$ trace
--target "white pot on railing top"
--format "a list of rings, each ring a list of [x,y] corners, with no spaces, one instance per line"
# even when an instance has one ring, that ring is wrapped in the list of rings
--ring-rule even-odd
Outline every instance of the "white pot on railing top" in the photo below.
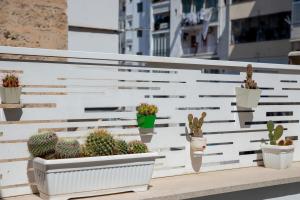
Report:
[[[4,104],[19,104],[20,102],[21,90],[23,89],[20,87],[5,87],[1,86],[0,88],[1,98],[1,102]]]
[[[269,168],[278,169],[283,169],[287,168],[291,166],[293,160],[294,146],[292,145],[286,146],[282,146],[266,144],[262,144],[261,147],[262,148],[263,160],[265,167]]]
[[[244,88],[236,87],[236,92],[237,106],[247,108],[252,108],[257,107],[260,97],[262,91],[260,90],[262,89],[248,89]]]
[[[203,152],[206,148],[207,142],[206,138],[202,137],[195,137],[191,136],[191,150],[192,150],[194,154],[203,154]]]
[[[78,197],[91,196],[129,191],[144,191],[148,189],[148,186],[151,179],[155,160],[158,156],[158,153],[142,153],[140,154],[132,154],[107,156],[89,157],[51,160],[47,160],[40,158],[34,158],[33,163],[35,178],[41,199],[59,199],[61,200]]]

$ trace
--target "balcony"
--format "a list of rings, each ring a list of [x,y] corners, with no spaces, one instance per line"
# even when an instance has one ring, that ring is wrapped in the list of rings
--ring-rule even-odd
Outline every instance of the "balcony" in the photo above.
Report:
[[[253,90],[261,92],[256,107],[240,107],[236,90],[240,89],[246,76],[247,62],[241,62],[182,58],[129,55],[93,52],[40,49],[0,46],[0,54],[11,55],[10,59],[0,57],[0,74],[13,73],[19,77],[22,91],[20,104],[0,106],[1,113],[0,118],[0,174],[1,179],[0,196],[9,200],[38,200],[36,185],[44,183],[50,179],[56,182],[40,188],[40,194],[46,196],[42,191],[51,187],[60,192],[50,196],[66,198],[84,197],[90,199],[123,200],[154,199],[218,199],[247,200],[268,199],[282,197],[288,200],[299,199],[300,175],[300,146],[299,137],[300,95],[299,91],[300,75],[300,66],[262,63],[252,63],[254,70],[253,76],[259,87]],[[88,134],[96,129],[106,129],[110,134],[104,132],[99,136],[112,136],[107,138],[113,146],[103,149],[111,155],[95,156],[80,153],[79,157],[59,159],[51,156],[49,160],[38,158],[33,161],[27,145],[28,140],[36,133],[46,133],[56,134],[59,139],[69,141],[78,140],[81,144],[86,143]],[[268,168],[263,166],[269,158],[265,156],[262,147],[273,138],[268,135],[275,130],[267,124],[270,120],[281,127],[275,129],[278,134],[283,133],[277,143],[282,145],[281,139],[292,142],[293,146],[268,145],[283,150],[282,156],[289,154],[288,146],[294,149],[289,168],[278,170]],[[136,108],[142,102],[154,104],[160,109],[155,115],[156,121],[148,133],[143,132],[138,121]],[[151,153],[117,154],[114,137],[128,141],[135,141],[134,145],[144,143]],[[193,146],[193,131],[189,130],[189,114],[204,118],[201,124],[202,139],[206,140],[205,144]],[[97,173],[95,176],[75,173],[82,162],[81,168],[89,173],[97,169],[103,170],[109,174]],[[226,72],[221,74],[203,73],[203,71],[216,69]],[[54,175],[53,180],[46,175],[40,172],[46,170]],[[121,171],[127,167],[131,170],[128,174]],[[136,185],[128,185],[128,181],[135,181]],[[67,176],[71,177],[68,183],[64,182]],[[61,191],[65,189],[70,190],[67,194]],[[95,186],[94,191],[86,187]],[[145,176],[144,170],[151,170]],[[63,181],[56,181],[59,175]],[[136,177],[142,177],[141,184]],[[156,161],[147,159],[154,156]],[[56,187],[60,183],[64,187]],[[112,167],[116,173],[112,174]],[[273,156],[278,155],[276,150]],[[53,148],[57,148],[54,142]]]
[[[183,48],[183,53],[182,57],[186,57],[201,58],[212,58],[216,57],[217,51],[217,45],[211,45],[209,46],[198,48],[195,47]]]

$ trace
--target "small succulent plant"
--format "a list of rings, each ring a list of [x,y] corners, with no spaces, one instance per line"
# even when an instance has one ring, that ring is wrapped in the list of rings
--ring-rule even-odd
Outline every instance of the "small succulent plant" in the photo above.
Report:
[[[191,114],[188,115],[188,119],[190,132],[193,137],[203,137],[203,134],[202,129],[201,129],[204,122],[204,118],[206,117],[206,112],[202,112],[201,117],[199,119],[196,117],[195,117]]]
[[[132,141],[128,143],[128,153],[132,154],[141,153],[147,153],[148,151],[147,145],[143,143],[140,141],[139,141],[135,140],[137,141]]]
[[[89,155],[94,156],[104,156],[113,155],[115,151],[115,141],[113,137],[107,130],[103,129],[99,129],[92,132],[91,132],[87,138],[85,145],[87,151]]]
[[[242,85],[242,88],[246,87],[244,88],[248,89],[257,89],[258,87],[257,88],[257,84],[252,78],[253,72],[253,68],[251,64],[248,64],[247,67],[246,74],[247,72],[246,79],[245,81],[244,79],[245,86]]]
[[[273,121],[268,121],[267,124],[267,128],[269,132],[269,136],[270,144],[273,145],[286,146],[294,144],[292,143],[294,142],[290,139],[280,140],[278,143],[277,141],[282,137],[284,128],[283,127],[282,125],[277,125],[274,129],[274,125]]]
[[[19,87],[19,79],[16,75],[12,74],[8,74],[2,79],[2,83],[3,87]]]
[[[57,142],[55,150],[56,158],[60,159],[69,158],[75,158],[80,157],[80,145],[78,141],[74,139],[61,139]]]
[[[138,114],[143,115],[155,115],[158,111],[158,110],[157,106],[148,104],[146,103],[142,103],[137,107],[136,111],[137,109]]]
[[[58,139],[57,135],[53,132],[42,132],[44,133],[39,133],[30,137],[27,143],[29,151],[33,157],[46,157],[46,156],[54,153],[55,151],[55,147],[58,140]]]

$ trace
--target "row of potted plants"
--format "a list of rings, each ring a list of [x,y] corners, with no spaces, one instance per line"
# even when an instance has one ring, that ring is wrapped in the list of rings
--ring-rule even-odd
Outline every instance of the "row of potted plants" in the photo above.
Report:
[[[154,152],[149,152],[147,146],[143,143],[139,141],[132,141],[127,143],[126,141],[114,138],[107,130],[93,130],[88,136],[84,144],[80,145],[78,141],[73,139],[66,139],[58,138],[56,134],[52,132],[46,132],[37,134],[30,137],[28,141],[28,147],[29,151],[34,158],[33,163],[35,178],[41,198],[46,199],[58,198],[63,199],[120,192],[129,191],[146,191],[151,179],[155,160],[159,155]]]

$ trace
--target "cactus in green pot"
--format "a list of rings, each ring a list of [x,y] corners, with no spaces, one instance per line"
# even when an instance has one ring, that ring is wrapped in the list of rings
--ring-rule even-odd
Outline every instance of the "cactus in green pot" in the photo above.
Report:
[[[272,121],[268,121],[267,124],[267,128],[269,132],[269,136],[270,144],[272,145],[276,145],[278,140],[280,139],[283,133],[284,128],[283,127],[282,125],[277,125],[274,130],[274,123]]]
[[[69,158],[75,158],[80,157],[80,145],[78,141],[74,139],[61,139],[57,142],[55,150],[56,158],[62,159]]]
[[[39,133],[31,136],[28,141],[27,143],[28,149],[32,156],[35,157],[44,157],[55,152],[55,147],[58,140],[58,139],[57,135],[53,132],[42,132],[44,133]]]
[[[106,130],[102,129],[98,129],[100,130],[95,130],[88,135],[85,145],[87,153],[91,156],[104,156],[113,155],[115,151],[115,141],[111,134]]]
[[[148,151],[147,145],[143,143],[140,141],[139,141],[135,140],[137,141],[132,141],[128,143],[128,153],[132,154],[143,153],[147,153]]]

